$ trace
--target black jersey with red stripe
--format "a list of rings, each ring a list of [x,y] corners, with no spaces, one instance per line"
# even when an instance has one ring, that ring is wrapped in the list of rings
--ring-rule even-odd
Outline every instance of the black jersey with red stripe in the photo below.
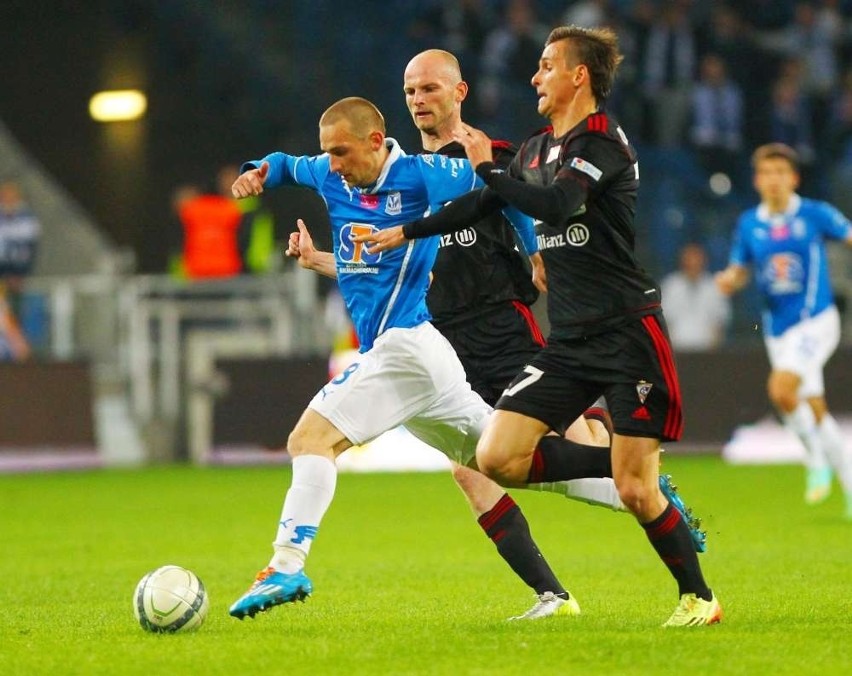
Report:
[[[560,215],[558,222],[536,221],[536,234],[548,275],[548,314],[551,324],[551,339],[570,338],[597,333],[622,323],[626,318],[658,311],[660,303],[658,285],[640,266],[635,257],[635,232],[633,223],[639,179],[637,155],[615,120],[604,112],[597,112],[586,118],[560,138],[554,138],[551,127],[536,133],[524,142],[509,169],[509,176],[533,185],[550,186],[564,181],[573,194],[581,188],[586,200],[572,212]]]
[[[491,311],[495,305],[515,301],[530,305],[536,300],[538,293],[531,281],[531,275],[521,254],[516,247],[514,232],[501,213],[496,212],[469,228],[440,236],[440,246],[433,270],[433,278],[427,297],[427,305],[437,327],[452,325]],[[499,166],[507,168],[515,156],[516,148],[506,141],[492,141],[494,160]],[[451,157],[466,158],[464,147],[453,141],[436,152]]]

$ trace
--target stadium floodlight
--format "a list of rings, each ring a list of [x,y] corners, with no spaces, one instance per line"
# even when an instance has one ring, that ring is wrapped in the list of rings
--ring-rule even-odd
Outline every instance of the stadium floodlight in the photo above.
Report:
[[[144,93],[138,90],[114,90],[99,92],[93,95],[89,103],[89,111],[92,118],[97,121],[102,122],[129,121],[138,119],[143,116],[147,108],[147,99]]]

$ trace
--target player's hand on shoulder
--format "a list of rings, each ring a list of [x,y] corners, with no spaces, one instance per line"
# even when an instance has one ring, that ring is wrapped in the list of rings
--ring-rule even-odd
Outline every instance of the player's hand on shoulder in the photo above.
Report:
[[[269,162],[263,162],[259,168],[249,170],[241,174],[235,181],[232,186],[232,193],[235,198],[240,199],[251,196],[255,196],[263,193],[263,186],[268,176],[269,166]]]
[[[462,124],[460,129],[453,132],[453,139],[464,147],[467,156],[472,166],[475,168],[480,164],[484,162],[493,162],[493,156],[492,142],[489,136],[482,131],[466,124]]]
[[[353,242],[361,242],[368,244],[367,251],[370,255],[397,248],[404,245],[407,241],[404,235],[402,226],[395,226],[385,229],[371,232],[370,234],[359,235],[352,238]]]

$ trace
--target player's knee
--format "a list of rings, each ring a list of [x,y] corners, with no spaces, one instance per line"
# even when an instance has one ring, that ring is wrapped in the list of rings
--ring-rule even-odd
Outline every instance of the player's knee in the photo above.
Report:
[[[298,426],[292,431],[288,437],[287,446],[288,453],[293,457],[309,453],[311,448],[316,448],[316,444],[311,444],[311,435],[304,429]]]
[[[770,381],[768,389],[768,395],[771,401],[776,408],[783,413],[790,413],[794,411],[798,405],[798,397],[795,390],[775,381]]]
[[[767,392],[770,400],[777,409],[783,413],[790,413],[795,410],[799,402],[798,391],[799,379],[793,374],[782,372],[773,372],[770,376],[767,385]]]
[[[644,514],[653,502],[654,493],[640,477],[629,477],[618,482],[617,487],[619,496],[627,509],[635,515],[640,516]]]
[[[514,475],[512,464],[507,458],[501,456],[494,452],[486,446],[481,445],[477,447],[476,457],[477,465],[480,471],[495,482],[503,486],[514,485],[518,483],[517,479]]]

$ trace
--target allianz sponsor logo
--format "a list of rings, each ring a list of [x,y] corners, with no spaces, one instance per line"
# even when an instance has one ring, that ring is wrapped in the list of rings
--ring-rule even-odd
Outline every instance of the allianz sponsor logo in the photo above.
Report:
[[[440,236],[439,247],[441,248],[457,244],[463,247],[469,247],[474,245],[477,241],[477,234],[475,230],[471,228],[466,228],[451,234],[444,234]]]
[[[539,249],[543,250],[548,249],[564,247],[566,245],[565,238],[563,234],[552,235],[538,234],[536,239],[538,244]]]
[[[574,223],[567,227],[565,234],[537,234],[537,242],[540,250],[564,247],[568,245],[575,247],[581,247],[588,243],[590,236],[589,229],[584,224],[578,223]]]

